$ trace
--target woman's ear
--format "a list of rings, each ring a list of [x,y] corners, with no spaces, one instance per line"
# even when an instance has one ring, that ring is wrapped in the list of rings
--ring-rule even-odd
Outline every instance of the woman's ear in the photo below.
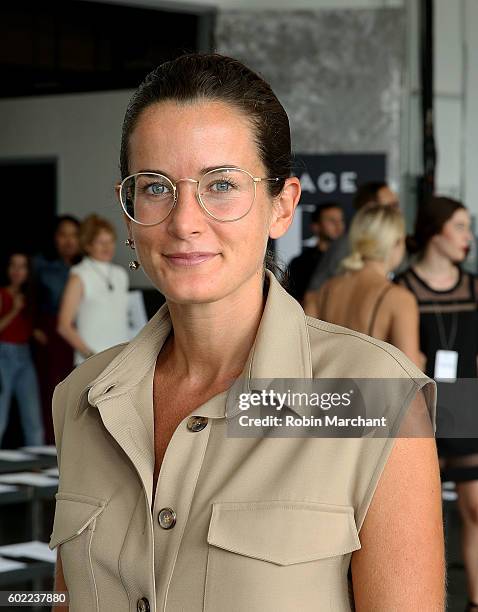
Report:
[[[280,194],[275,198],[273,208],[269,230],[269,237],[273,239],[279,238],[287,231],[293,220],[295,210],[299,202],[301,191],[300,180],[296,177],[291,177],[286,180],[283,188]]]
[[[119,183],[118,182],[115,186],[115,191],[116,197],[121,208],[127,229],[128,237],[132,238],[131,229],[131,220],[126,214],[123,209],[121,202],[120,195],[121,184]]]
[[[121,183],[116,183],[115,186],[115,194],[119,204],[121,205],[120,193],[121,187]]]

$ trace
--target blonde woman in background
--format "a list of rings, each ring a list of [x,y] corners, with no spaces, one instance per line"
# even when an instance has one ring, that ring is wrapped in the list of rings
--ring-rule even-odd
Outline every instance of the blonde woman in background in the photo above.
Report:
[[[86,358],[115,344],[125,342],[129,340],[128,317],[128,293],[129,281],[127,273],[121,266],[111,263],[115,253],[116,233],[112,225],[106,220],[95,215],[91,215],[85,219],[80,228],[80,244],[86,255],[81,262],[71,268],[69,279],[64,292],[60,309],[58,323],[58,331],[71,345],[75,350],[75,366]]]
[[[421,369],[424,364],[424,358],[419,349],[419,315],[416,300],[410,291],[391,282],[388,277],[389,273],[398,267],[404,255],[405,249],[405,226],[403,216],[399,210],[378,204],[371,204],[357,213],[352,221],[349,237],[351,254],[342,260],[341,265],[342,274],[329,280],[317,291],[310,294],[304,305],[304,310],[308,315],[361,332],[392,344],[401,350]]]

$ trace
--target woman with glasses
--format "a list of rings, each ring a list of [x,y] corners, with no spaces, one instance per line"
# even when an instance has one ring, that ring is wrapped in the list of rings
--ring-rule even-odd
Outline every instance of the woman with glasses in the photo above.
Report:
[[[301,306],[287,294],[270,269],[267,242],[287,232],[300,196],[300,181],[291,174],[291,145],[288,116],[267,82],[238,61],[225,56],[192,54],[161,65],[145,79],[128,106],[123,127],[118,194],[124,213],[130,247],[135,249],[134,267],[140,266],[167,301],[133,341],[93,356],[56,388],[53,407],[60,476],[50,548],[59,547],[56,588],[68,590],[71,610],[254,612],[332,610],[439,610],[443,605],[443,550],[439,480],[433,430],[434,385],[397,349],[361,334],[305,317]],[[254,433],[234,429],[247,416],[235,393],[246,388],[245,397],[267,396],[267,382],[306,384],[325,378],[378,377],[382,391],[393,380],[408,387],[406,395],[386,391],[388,409],[424,418],[425,439],[295,436],[271,439],[260,425]],[[300,406],[285,406],[288,416],[305,414]]]
[[[74,361],[76,366],[85,359],[98,352],[129,339],[128,318],[128,290],[129,280],[126,271],[120,266],[112,263],[115,251],[116,233],[112,225],[107,220],[91,214],[82,223],[80,229],[80,243],[85,255],[82,261],[71,268],[69,279],[64,292],[58,318],[58,331],[75,350]]]

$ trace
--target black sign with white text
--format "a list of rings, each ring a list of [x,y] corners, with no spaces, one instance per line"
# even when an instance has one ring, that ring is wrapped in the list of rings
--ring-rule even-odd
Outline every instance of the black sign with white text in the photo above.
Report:
[[[351,218],[353,211],[352,203],[357,187],[366,182],[373,181],[384,181],[386,176],[386,154],[362,154],[296,154],[295,174],[301,180],[302,193],[300,204],[302,211],[303,240],[310,237],[310,214],[314,209],[316,205],[330,201],[336,201],[342,205],[347,219]]]

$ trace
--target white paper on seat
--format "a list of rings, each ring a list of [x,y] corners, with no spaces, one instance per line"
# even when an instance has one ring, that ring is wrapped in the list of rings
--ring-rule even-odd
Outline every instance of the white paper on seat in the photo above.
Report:
[[[58,478],[59,476],[59,471],[58,467],[54,467],[50,468],[42,470],[42,473],[46,475],[51,477]]]
[[[12,483],[29,485],[34,486],[53,486],[58,484],[58,479],[50,476],[47,476],[41,473],[29,472],[20,472],[16,473],[0,474],[0,483]]]
[[[19,461],[32,460],[32,455],[25,452],[19,450],[15,450],[3,449],[0,452],[0,460],[9,461]]]
[[[13,560],[7,559],[0,557],[0,573],[10,571],[27,567],[26,563]]]
[[[0,555],[16,557],[25,557],[33,559],[55,563],[56,559],[56,550],[50,550],[47,543],[35,540],[35,541],[24,542],[15,544],[0,546]]]
[[[42,446],[29,446],[21,447],[21,450],[34,454],[47,455],[56,456],[56,445],[44,445]]]

